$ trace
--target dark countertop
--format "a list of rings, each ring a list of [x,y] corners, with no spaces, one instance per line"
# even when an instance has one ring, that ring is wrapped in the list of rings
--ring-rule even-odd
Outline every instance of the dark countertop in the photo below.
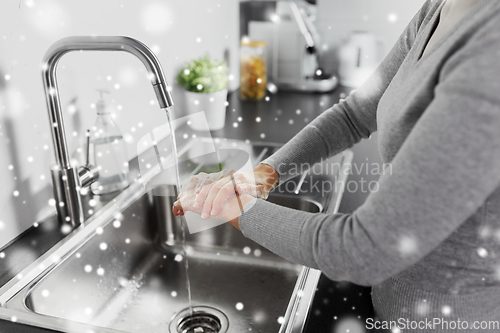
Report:
[[[229,103],[226,116],[226,125],[224,129],[211,133],[215,137],[284,144],[303,128],[309,122],[339,100],[349,93],[349,89],[340,86],[334,92],[319,94],[281,93],[270,95],[264,102],[241,102],[237,92],[231,93],[228,98]],[[306,333],[329,332],[335,332],[339,329],[353,328],[350,332],[365,332],[355,327],[364,327],[364,321],[373,314],[370,296],[370,288],[362,287],[344,282],[334,282],[322,275],[318,287],[313,303],[312,310],[307,323]],[[33,227],[24,232],[0,251],[5,253],[5,258],[0,259],[0,287],[14,277],[42,254],[64,237],[58,227],[54,218],[49,218],[37,227]],[[0,320],[0,333],[30,332],[52,332],[48,330],[21,325]],[[340,210],[343,211],[344,202],[349,202],[353,194],[346,191]]]

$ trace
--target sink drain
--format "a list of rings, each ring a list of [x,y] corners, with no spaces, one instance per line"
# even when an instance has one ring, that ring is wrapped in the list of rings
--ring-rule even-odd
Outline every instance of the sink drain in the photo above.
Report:
[[[220,311],[214,308],[205,306],[194,306],[192,311],[188,308],[185,309],[176,314],[170,323],[170,328],[169,326],[170,333],[226,333],[229,325],[227,317]]]

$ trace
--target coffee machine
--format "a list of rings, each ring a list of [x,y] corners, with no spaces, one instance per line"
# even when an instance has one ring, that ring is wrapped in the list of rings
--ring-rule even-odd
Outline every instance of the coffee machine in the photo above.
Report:
[[[325,92],[333,90],[338,84],[338,78],[323,72],[320,66],[319,44],[320,38],[311,19],[303,8],[292,1],[266,1],[262,4],[260,0],[260,12],[253,7],[253,17],[250,9],[246,9],[250,12],[245,21],[245,12],[243,16],[242,29],[251,40],[261,40],[266,42],[268,81],[278,89],[284,91]]]

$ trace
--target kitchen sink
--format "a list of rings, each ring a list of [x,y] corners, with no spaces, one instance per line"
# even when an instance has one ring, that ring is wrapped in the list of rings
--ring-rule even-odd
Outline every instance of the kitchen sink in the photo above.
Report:
[[[166,246],[159,232],[164,212],[157,212],[171,206],[157,201],[172,202],[170,197],[152,195],[148,193],[123,212],[122,216],[107,225],[94,237],[73,253],[47,276],[43,278],[30,289],[25,300],[27,306],[31,311],[47,316],[63,318],[67,320],[130,332],[140,332],[167,333],[170,322],[176,313],[189,306],[186,284],[185,260],[181,241],[179,246]],[[278,318],[284,315],[288,301],[302,266],[289,263],[248,239],[228,223],[186,237],[190,280],[193,305],[207,306],[220,310],[228,319],[234,332],[242,332],[251,328],[256,332],[277,332],[279,328]],[[320,208],[317,204],[292,197],[271,197],[269,201],[276,201],[288,207],[307,207],[309,212],[319,212]]]
[[[228,223],[193,234],[184,229],[180,217],[172,216],[171,207],[174,197],[172,188],[164,185],[149,191],[137,181],[108,203],[84,223],[7,284],[0,289],[0,318],[63,332],[97,333],[102,332],[195,333],[228,332],[298,333],[302,330],[320,274],[320,272],[287,261],[248,239]],[[295,188],[285,193],[272,193],[268,200],[279,205],[314,213],[337,211],[341,196],[341,190],[333,191],[326,197],[316,193],[300,192]],[[337,182],[345,179],[352,154],[348,151],[335,157],[341,166],[333,176]],[[188,262],[191,303],[187,287],[186,266]],[[344,172],[344,178],[338,178]]]

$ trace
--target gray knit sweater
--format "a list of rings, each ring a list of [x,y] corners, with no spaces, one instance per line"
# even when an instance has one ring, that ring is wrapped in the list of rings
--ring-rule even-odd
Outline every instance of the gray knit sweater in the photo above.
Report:
[[[471,327],[476,320],[500,320],[500,0],[483,0],[468,13],[451,32],[419,60],[424,48],[438,22],[443,0],[428,0],[410,23],[390,53],[370,79],[361,87],[318,117],[275,154],[265,161],[279,172],[281,183],[291,177],[296,165],[316,162],[350,147],[375,131],[379,132],[378,147],[384,163],[392,163],[392,172],[381,176],[378,191],[371,194],[363,205],[351,214],[312,214],[281,207],[262,200],[255,200],[245,206],[239,222],[243,234],[288,260],[321,270],[329,278],[373,286],[372,299],[378,315],[385,320],[418,320],[438,318],[469,321]],[[458,331],[439,326],[432,330],[422,329],[402,331],[435,332]],[[470,329],[460,332],[477,332],[482,330]]]

